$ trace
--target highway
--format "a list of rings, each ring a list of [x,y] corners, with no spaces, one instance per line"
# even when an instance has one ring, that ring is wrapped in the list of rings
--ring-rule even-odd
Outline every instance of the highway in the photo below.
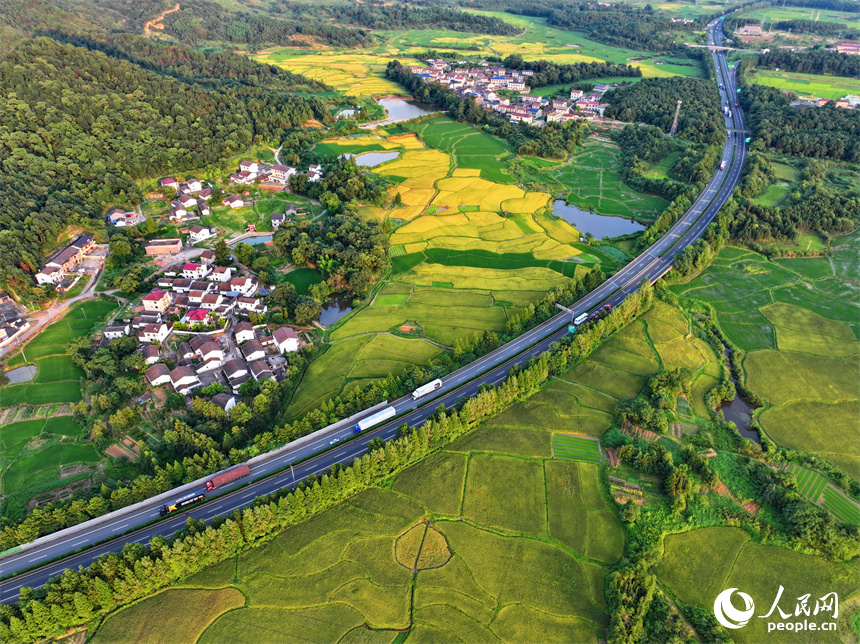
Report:
[[[254,479],[261,479],[233,491],[227,486],[217,492],[228,491],[220,497],[149,525],[137,527],[157,519],[164,500],[157,497],[40,539],[0,559],[0,574],[8,576],[94,544],[98,545],[0,582],[0,603],[16,602],[21,586],[39,587],[68,568],[86,567],[102,554],[121,550],[125,543],[145,543],[157,535],[169,536],[184,525],[188,516],[207,520],[250,504],[255,498],[295,484],[311,474],[318,474],[337,463],[347,463],[366,452],[368,443],[374,438],[391,439],[401,425],[419,426],[443,403],[448,409],[464,398],[474,396],[483,384],[497,385],[503,381],[512,367],[548,350],[549,346],[568,334],[569,313],[562,312],[514,340],[444,378],[442,388],[416,402],[409,396],[390,402],[400,416],[392,421],[354,437],[351,424],[337,423],[291,445],[251,461],[251,477],[236,482],[232,488]],[[570,307],[576,314],[594,311],[607,304],[615,306],[636,289],[644,279],[654,282],[669,270],[676,254],[699,239],[738,183],[747,152],[743,133],[731,132],[721,154],[726,168],[716,172],[705,189],[688,211],[664,236],[610,279]],[[743,130],[743,114],[735,106],[735,70],[728,70],[724,51],[711,52],[717,71],[717,82],[726,87],[721,92],[721,103],[729,102],[731,118],[726,118],[726,129]],[[206,492],[202,481],[184,486],[170,494],[177,498],[188,492]],[[709,44],[719,45],[723,39],[717,21],[708,26]],[[277,475],[259,478],[283,468]]]

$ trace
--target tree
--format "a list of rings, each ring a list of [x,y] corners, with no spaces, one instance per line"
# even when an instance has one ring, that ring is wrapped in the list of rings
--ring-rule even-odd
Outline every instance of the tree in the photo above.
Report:
[[[396,192],[393,202],[393,203],[395,207],[398,207],[402,205],[402,197],[400,192]]]
[[[230,249],[224,240],[219,238],[214,248],[215,262],[219,265],[225,265],[229,263],[230,259]]]
[[[250,245],[240,242],[233,248],[233,254],[240,263],[249,267],[255,254],[254,248]]]
[[[156,233],[158,229],[158,227],[156,223],[152,217],[148,215],[146,218],[143,228],[145,233],[148,235],[152,235]]]

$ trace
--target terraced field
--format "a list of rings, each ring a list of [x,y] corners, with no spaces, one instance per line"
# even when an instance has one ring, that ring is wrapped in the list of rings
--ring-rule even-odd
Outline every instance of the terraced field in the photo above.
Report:
[[[14,518],[22,515],[28,502],[33,496],[89,476],[89,468],[103,458],[92,444],[78,442],[83,438],[81,429],[70,416],[49,416],[64,403],[75,402],[81,399],[80,380],[84,374],[65,351],[70,340],[87,335],[117,307],[113,301],[87,301],[72,307],[62,319],[52,324],[24,346],[23,351],[8,361],[10,366],[32,363],[38,367],[36,378],[28,383],[0,387],[0,407],[28,405],[11,410],[13,416],[15,410],[32,411],[36,418],[0,425],[0,492],[6,497],[3,506],[3,515]],[[61,468],[81,466],[79,472],[61,476]]]
[[[725,248],[709,269],[689,282],[670,287],[677,294],[707,302],[716,310],[718,323],[731,342],[746,352],[743,364],[747,386],[769,403],[757,417],[772,439],[787,447],[817,454],[855,478],[860,478],[860,451],[857,444],[857,419],[860,412],[860,389],[856,376],[860,363],[860,296],[860,287],[853,281],[858,243],[855,235],[844,238],[844,243],[829,257],[768,260],[760,254],[735,248]]]

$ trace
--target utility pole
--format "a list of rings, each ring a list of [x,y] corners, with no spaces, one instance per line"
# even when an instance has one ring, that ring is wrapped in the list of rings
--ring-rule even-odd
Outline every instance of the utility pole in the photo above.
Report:
[[[677,130],[679,117],[680,107],[681,109],[682,100],[678,100],[676,109],[672,125],[670,130],[668,134],[671,137],[675,135]]]

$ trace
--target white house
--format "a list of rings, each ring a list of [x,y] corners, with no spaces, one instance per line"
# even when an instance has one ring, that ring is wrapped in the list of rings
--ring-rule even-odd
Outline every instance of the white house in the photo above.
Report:
[[[260,300],[250,297],[238,297],[236,303],[239,309],[244,311],[265,314],[267,311],[267,306]]]
[[[104,337],[110,339],[115,339],[123,337],[128,335],[130,331],[130,326],[127,324],[123,325],[111,325],[106,327],[104,331]]]
[[[273,181],[280,183],[288,183],[289,177],[295,175],[297,172],[296,168],[278,164],[270,166],[269,172],[270,178]]]
[[[189,241],[192,243],[197,243],[215,236],[216,232],[215,228],[210,226],[202,226],[198,225],[193,227],[189,230]]]
[[[179,185],[177,179],[172,177],[168,177],[159,181],[160,187],[164,187],[177,189]]]
[[[208,361],[217,359],[220,363],[224,358],[224,351],[220,345],[212,340],[209,340],[196,350],[196,354],[204,361],[208,362]]]
[[[254,340],[256,336],[253,326],[248,322],[239,322],[234,327],[234,336],[237,344],[241,344],[249,340]]]
[[[186,181],[187,191],[191,193],[195,193],[201,191],[203,188],[202,182],[197,179],[193,178]]]
[[[217,405],[226,411],[228,411],[237,405],[237,399],[234,395],[225,393],[219,393],[212,397],[211,402]]]
[[[145,363],[149,366],[156,364],[160,358],[159,352],[157,347],[153,345],[147,345],[142,348],[141,352],[145,360]]]
[[[198,202],[198,209],[200,216],[207,216],[211,214],[211,209],[209,205],[205,202]]]
[[[226,198],[222,200],[223,204],[230,207],[231,209],[240,208],[244,206],[244,201],[241,195],[234,195]]]
[[[278,229],[280,225],[286,221],[286,214],[281,213],[271,215],[271,224],[273,229]]]
[[[163,324],[149,324],[145,326],[142,332],[138,335],[138,339],[142,342],[157,342],[161,343],[166,339],[170,332],[170,328],[166,324],[162,323]]]
[[[257,173],[260,171],[260,167],[259,163],[252,161],[244,160],[240,162],[239,167],[240,171],[244,171],[253,173]]]
[[[274,374],[268,364],[265,360],[259,360],[252,362],[250,362],[248,366],[252,376],[255,380],[260,381],[265,380],[270,378],[274,378]]]
[[[200,303],[201,308],[212,310],[216,309],[223,304],[224,297],[219,293],[206,293],[203,297]]]
[[[205,264],[193,263],[187,263],[183,265],[182,273],[182,277],[188,279],[204,279],[211,269]]]
[[[200,364],[195,366],[195,372],[198,374],[217,370],[221,365],[221,359],[212,359]]]
[[[197,205],[197,199],[190,195],[185,194],[177,198],[177,200],[186,210],[196,205]]]
[[[47,266],[39,271],[35,276],[37,283],[41,285],[48,284],[57,284],[62,281],[65,274],[63,267]]]
[[[216,266],[207,277],[209,281],[224,283],[229,282],[232,278],[232,267]]]
[[[295,330],[289,327],[280,327],[274,331],[273,335],[275,343],[280,353],[293,352],[298,351],[299,345],[299,337]]]
[[[190,367],[180,366],[170,371],[170,380],[176,392],[186,395],[194,388],[198,387],[201,384],[195,372]]]
[[[258,360],[264,360],[266,353],[260,341],[253,339],[247,341],[240,347],[243,355],[246,361],[250,362]]]
[[[156,364],[151,366],[145,370],[145,375],[151,386],[155,387],[171,382],[170,371],[166,364]]]
[[[251,278],[245,277],[235,277],[230,280],[230,287],[232,291],[247,295],[253,293],[256,289],[256,281]]]
[[[203,251],[199,258],[202,263],[209,264],[213,263],[215,259],[215,255],[214,251],[208,249]]]

